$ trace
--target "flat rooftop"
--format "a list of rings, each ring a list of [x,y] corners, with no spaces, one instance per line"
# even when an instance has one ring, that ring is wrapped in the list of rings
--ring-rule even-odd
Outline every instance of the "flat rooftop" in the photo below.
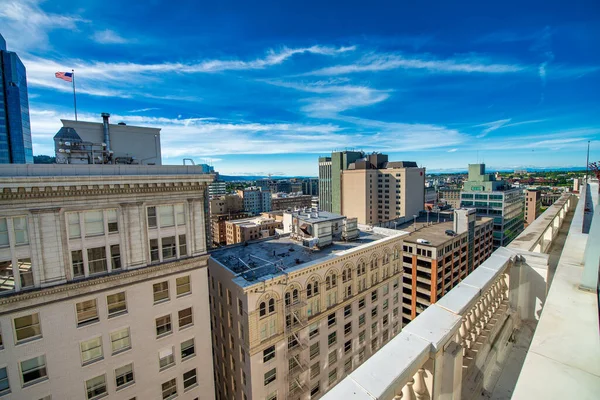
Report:
[[[165,165],[114,165],[110,164],[106,165],[98,164],[0,164],[0,177],[6,177],[15,178],[19,177],[80,176],[131,176],[174,175],[198,175],[213,176],[216,174],[204,174],[202,166]]]
[[[452,221],[436,223],[429,225],[425,222],[421,221],[416,223],[417,230],[415,231],[412,223],[400,226],[397,228],[408,232],[408,235],[404,236],[404,242],[416,244],[418,239],[424,239],[429,241],[431,246],[435,246],[436,247],[445,243],[453,238],[450,236],[446,235],[445,231],[454,229]],[[477,217],[476,222],[476,227],[494,219],[487,217]]]
[[[389,235],[360,231],[359,238],[353,241],[334,241],[332,245],[327,246],[317,251],[309,249],[287,236],[252,242],[246,245],[240,244],[226,247],[210,252],[212,258],[235,274],[240,274],[232,281],[242,287],[250,286],[260,281],[277,277],[285,273],[298,270],[306,267],[314,262],[321,262],[334,257],[346,251],[389,237]],[[396,233],[402,236],[402,231]]]
[[[298,217],[302,221],[309,223],[317,223],[327,221],[332,221],[336,220],[345,219],[346,217],[342,215],[325,211],[311,212],[310,209],[306,212],[302,211],[292,211],[291,213],[294,217]]]

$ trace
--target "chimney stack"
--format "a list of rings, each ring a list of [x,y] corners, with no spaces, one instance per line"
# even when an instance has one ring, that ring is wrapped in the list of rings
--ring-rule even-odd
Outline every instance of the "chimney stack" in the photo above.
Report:
[[[106,148],[107,152],[111,151],[110,143],[109,126],[109,120],[110,114],[108,113],[103,113],[101,114],[103,121],[104,142],[106,144]]]

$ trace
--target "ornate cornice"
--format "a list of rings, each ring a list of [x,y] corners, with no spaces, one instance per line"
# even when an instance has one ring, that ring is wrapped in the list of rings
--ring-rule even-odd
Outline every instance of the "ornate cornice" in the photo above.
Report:
[[[41,305],[36,300],[43,299],[43,304],[83,295],[88,295],[95,292],[129,285],[162,276],[178,273],[197,268],[206,268],[209,255],[205,254],[165,263],[153,265],[92,278],[64,283],[58,285],[15,294],[0,298],[0,315],[23,308],[32,307]]]
[[[4,187],[0,193],[0,200],[20,200],[39,199],[84,197],[103,196],[116,196],[176,192],[197,192],[202,195],[207,186],[205,182],[163,182],[155,183],[149,182],[147,183],[139,183],[105,184],[46,186],[26,186]]]

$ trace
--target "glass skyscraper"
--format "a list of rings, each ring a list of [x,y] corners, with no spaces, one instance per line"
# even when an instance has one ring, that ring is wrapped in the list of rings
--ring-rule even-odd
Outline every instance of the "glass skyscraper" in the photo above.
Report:
[[[5,39],[0,34],[0,163],[33,163],[33,157],[27,88],[26,69],[16,53],[7,51]]]

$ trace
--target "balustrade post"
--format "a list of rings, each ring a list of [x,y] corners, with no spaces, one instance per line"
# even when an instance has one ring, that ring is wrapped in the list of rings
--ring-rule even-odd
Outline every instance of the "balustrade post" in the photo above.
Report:
[[[468,332],[466,324],[467,318],[463,317],[461,321],[461,324],[459,330],[459,334],[461,346],[463,350],[463,356],[466,355],[468,347],[467,340],[467,336]]]
[[[472,309],[467,315],[469,319],[470,323],[470,329],[469,331],[471,335],[471,339],[469,345],[470,350],[472,348],[477,336],[477,319],[475,313],[476,312]]]
[[[402,389],[402,393],[401,395],[403,399],[410,400],[417,400],[413,387],[415,381],[412,377]]]
[[[414,390],[417,400],[430,400],[429,392],[425,380],[425,370],[422,368],[420,368],[417,373],[417,378],[414,386]]]

